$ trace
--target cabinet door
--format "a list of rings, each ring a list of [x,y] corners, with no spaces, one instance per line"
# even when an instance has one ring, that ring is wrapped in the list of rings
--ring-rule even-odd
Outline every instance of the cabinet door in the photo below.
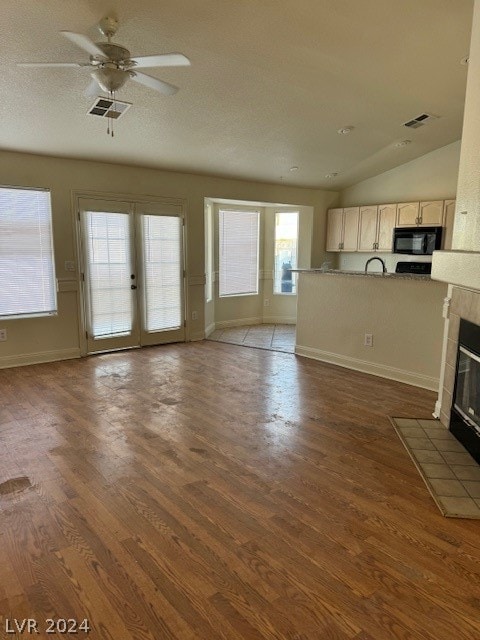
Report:
[[[327,228],[326,251],[339,251],[341,247],[343,232],[343,208],[337,208],[335,209],[329,209],[327,217]]]
[[[359,207],[344,208],[344,227],[343,238],[342,251],[357,251],[358,241],[359,217]]]
[[[408,226],[415,226],[418,224],[419,210],[419,202],[411,202],[407,203],[399,203],[397,206],[397,227]]]
[[[378,207],[376,206],[366,206],[360,207],[359,220],[358,251],[365,252],[370,252],[375,251],[377,239],[377,211]]]
[[[393,231],[396,223],[397,209],[397,205],[395,204],[378,205],[378,220],[377,251],[391,252],[393,248]]]
[[[456,200],[445,200],[444,203],[444,214],[443,249],[446,250],[452,250],[452,241]]]
[[[420,221],[420,225],[425,226],[443,226],[444,201],[429,201],[427,202],[421,202],[419,214]]]

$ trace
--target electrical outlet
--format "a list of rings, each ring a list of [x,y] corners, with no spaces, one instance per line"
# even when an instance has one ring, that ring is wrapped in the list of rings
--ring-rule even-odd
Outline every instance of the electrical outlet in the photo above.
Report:
[[[197,320],[198,318],[198,312],[196,311],[192,311],[192,320]]]
[[[264,305],[265,307],[269,307],[270,301],[269,299],[265,299],[264,301]]]
[[[0,329],[0,341],[6,341],[7,339],[7,330],[5,329]]]
[[[365,334],[364,341],[364,346],[371,347],[373,347],[373,334]]]

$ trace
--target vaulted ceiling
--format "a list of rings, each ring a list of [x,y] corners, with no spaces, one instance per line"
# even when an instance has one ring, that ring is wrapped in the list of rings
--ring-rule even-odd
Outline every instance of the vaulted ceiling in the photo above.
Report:
[[[461,138],[467,67],[459,63],[468,53],[473,0],[185,0],[41,0],[2,0],[2,72],[0,76],[0,147],[4,149],[104,161],[321,188],[337,189],[391,168]],[[118,98],[134,104],[116,125],[115,139],[106,136],[106,122],[86,113],[93,100],[82,95],[90,79],[87,69],[36,69],[16,67],[17,62],[87,61],[89,56],[58,34],[61,29],[84,33],[97,42],[103,40],[95,26],[103,16],[114,13],[121,21],[115,40],[137,56],[180,51],[190,58],[192,67],[145,70],[149,73],[180,87],[179,93],[168,98],[130,81],[118,94]],[[440,117],[416,131],[404,128],[403,123],[425,111]],[[337,130],[346,126],[355,127],[349,135],[338,135]],[[407,138],[411,143],[398,149],[395,144]],[[339,174],[333,179],[324,177],[334,172]]]

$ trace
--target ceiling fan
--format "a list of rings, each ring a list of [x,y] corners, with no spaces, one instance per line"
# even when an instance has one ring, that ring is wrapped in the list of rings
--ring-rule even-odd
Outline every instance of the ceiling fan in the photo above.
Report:
[[[118,21],[115,17],[109,16],[102,19],[98,26],[101,33],[107,38],[107,42],[95,43],[85,35],[68,31],[59,31],[62,35],[91,55],[88,62],[28,63],[19,63],[18,66],[27,67],[86,67],[91,69],[92,81],[83,94],[88,97],[95,97],[98,93],[98,88],[106,92],[111,96],[130,79],[165,95],[172,95],[178,91],[178,87],[136,70],[141,68],[190,66],[190,60],[181,53],[172,53],[135,57],[131,57],[130,51],[123,46],[110,42],[118,28]]]

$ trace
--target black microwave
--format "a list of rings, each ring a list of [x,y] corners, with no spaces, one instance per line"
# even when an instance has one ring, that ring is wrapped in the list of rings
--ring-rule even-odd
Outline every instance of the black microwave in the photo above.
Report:
[[[404,227],[394,229],[393,240],[393,253],[399,254],[422,255],[432,255],[433,251],[441,249],[443,227]]]

